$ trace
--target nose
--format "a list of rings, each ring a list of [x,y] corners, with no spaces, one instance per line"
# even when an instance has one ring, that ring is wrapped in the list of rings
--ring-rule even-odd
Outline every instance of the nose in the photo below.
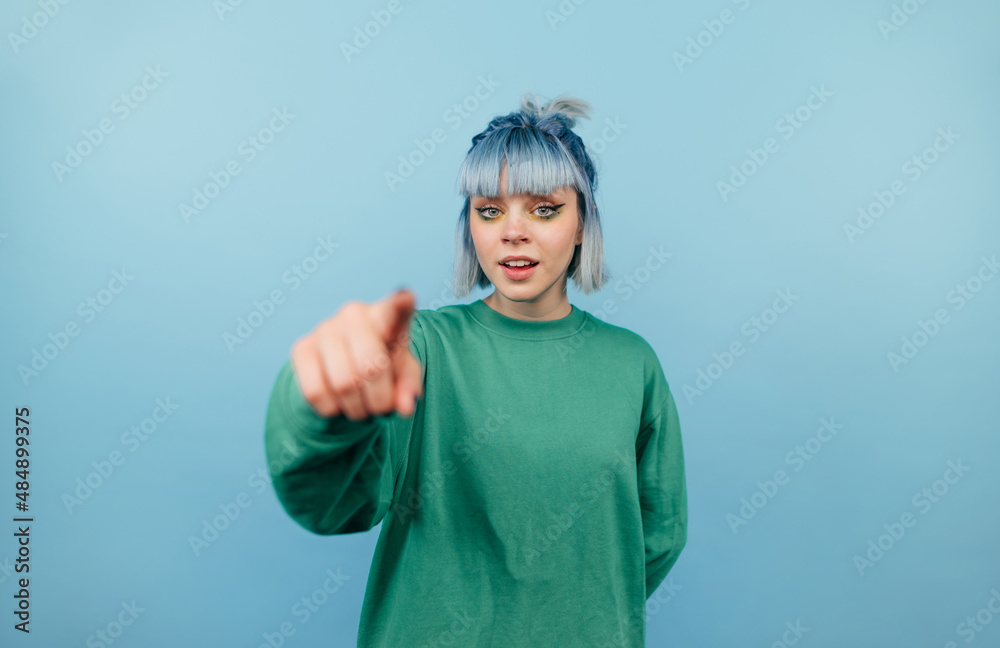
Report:
[[[518,210],[511,210],[510,214],[503,221],[502,235],[504,242],[509,242],[514,241],[519,242],[527,240],[527,225],[528,219],[525,214]]]

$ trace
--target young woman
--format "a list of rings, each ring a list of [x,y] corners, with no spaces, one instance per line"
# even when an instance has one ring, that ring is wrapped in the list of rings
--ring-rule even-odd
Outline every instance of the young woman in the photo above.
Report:
[[[687,539],[687,499],[681,437],[675,403],[654,350],[640,335],[598,319],[567,301],[567,278],[588,295],[606,284],[600,221],[594,199],[595,169],[581,139],[572,130],[577,117],[588,117],[587,103],[566,97],[542,106],[525,96],[520,110],[495,119],[474,139],[459,174],[459,189],[466,199],[459,218],[454,283],[455,295],[464,296],[475,286],[495,288],[489,296],[469,304],[414,310],[414,295],[401,290],[375,303],[350,302],[295,344],[274,385],[266,417],[265,444],[276,495],[294,521],[318,535],[362,532],[382,523],[361,612],[358,646],[594,647],[645,645],[645,602],[672,568]]]

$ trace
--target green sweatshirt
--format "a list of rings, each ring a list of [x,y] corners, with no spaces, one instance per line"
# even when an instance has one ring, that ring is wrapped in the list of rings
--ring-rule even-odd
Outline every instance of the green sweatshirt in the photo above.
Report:
[[[301,395],[289,360],[281,368],[269,400],[264,437],[274,489],[283,507],[295,522],[317,535],[364,532],[382,523],[365,591],[357,646],[362,647],[640,647],[645,645],[645,601],[664,580],[687,540],[687,498],[681,437],[676,406],[654,349],[638,334],[605,322],[573,306],[571,314],[558,320],[528,321],[505,317],[481,301],[415,312],[409,323],[410,348],[424,370],[424,393],[411,417],[394,412],[355,422],[343,416],[320,418]]]

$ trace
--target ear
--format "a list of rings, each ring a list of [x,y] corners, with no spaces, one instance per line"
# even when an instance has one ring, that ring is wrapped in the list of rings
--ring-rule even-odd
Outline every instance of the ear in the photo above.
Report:
[[[578,227],[575,239],[575,244],[578,245],[582,243],[583,235],[583,225],[581,221]]]

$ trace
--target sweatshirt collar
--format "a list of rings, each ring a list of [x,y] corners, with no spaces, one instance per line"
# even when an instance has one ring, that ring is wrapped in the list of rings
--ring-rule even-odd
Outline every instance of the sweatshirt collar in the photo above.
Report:
[[[528,340],[550,340],[566,337],[579,331],[583,327],[588,313],[571,304],[572,312],[565,317],[553,320],[525,320],[509,317],[494,310],[481,299],[468,305],[470,315],[483,327],[495,333],[513,338]]]

